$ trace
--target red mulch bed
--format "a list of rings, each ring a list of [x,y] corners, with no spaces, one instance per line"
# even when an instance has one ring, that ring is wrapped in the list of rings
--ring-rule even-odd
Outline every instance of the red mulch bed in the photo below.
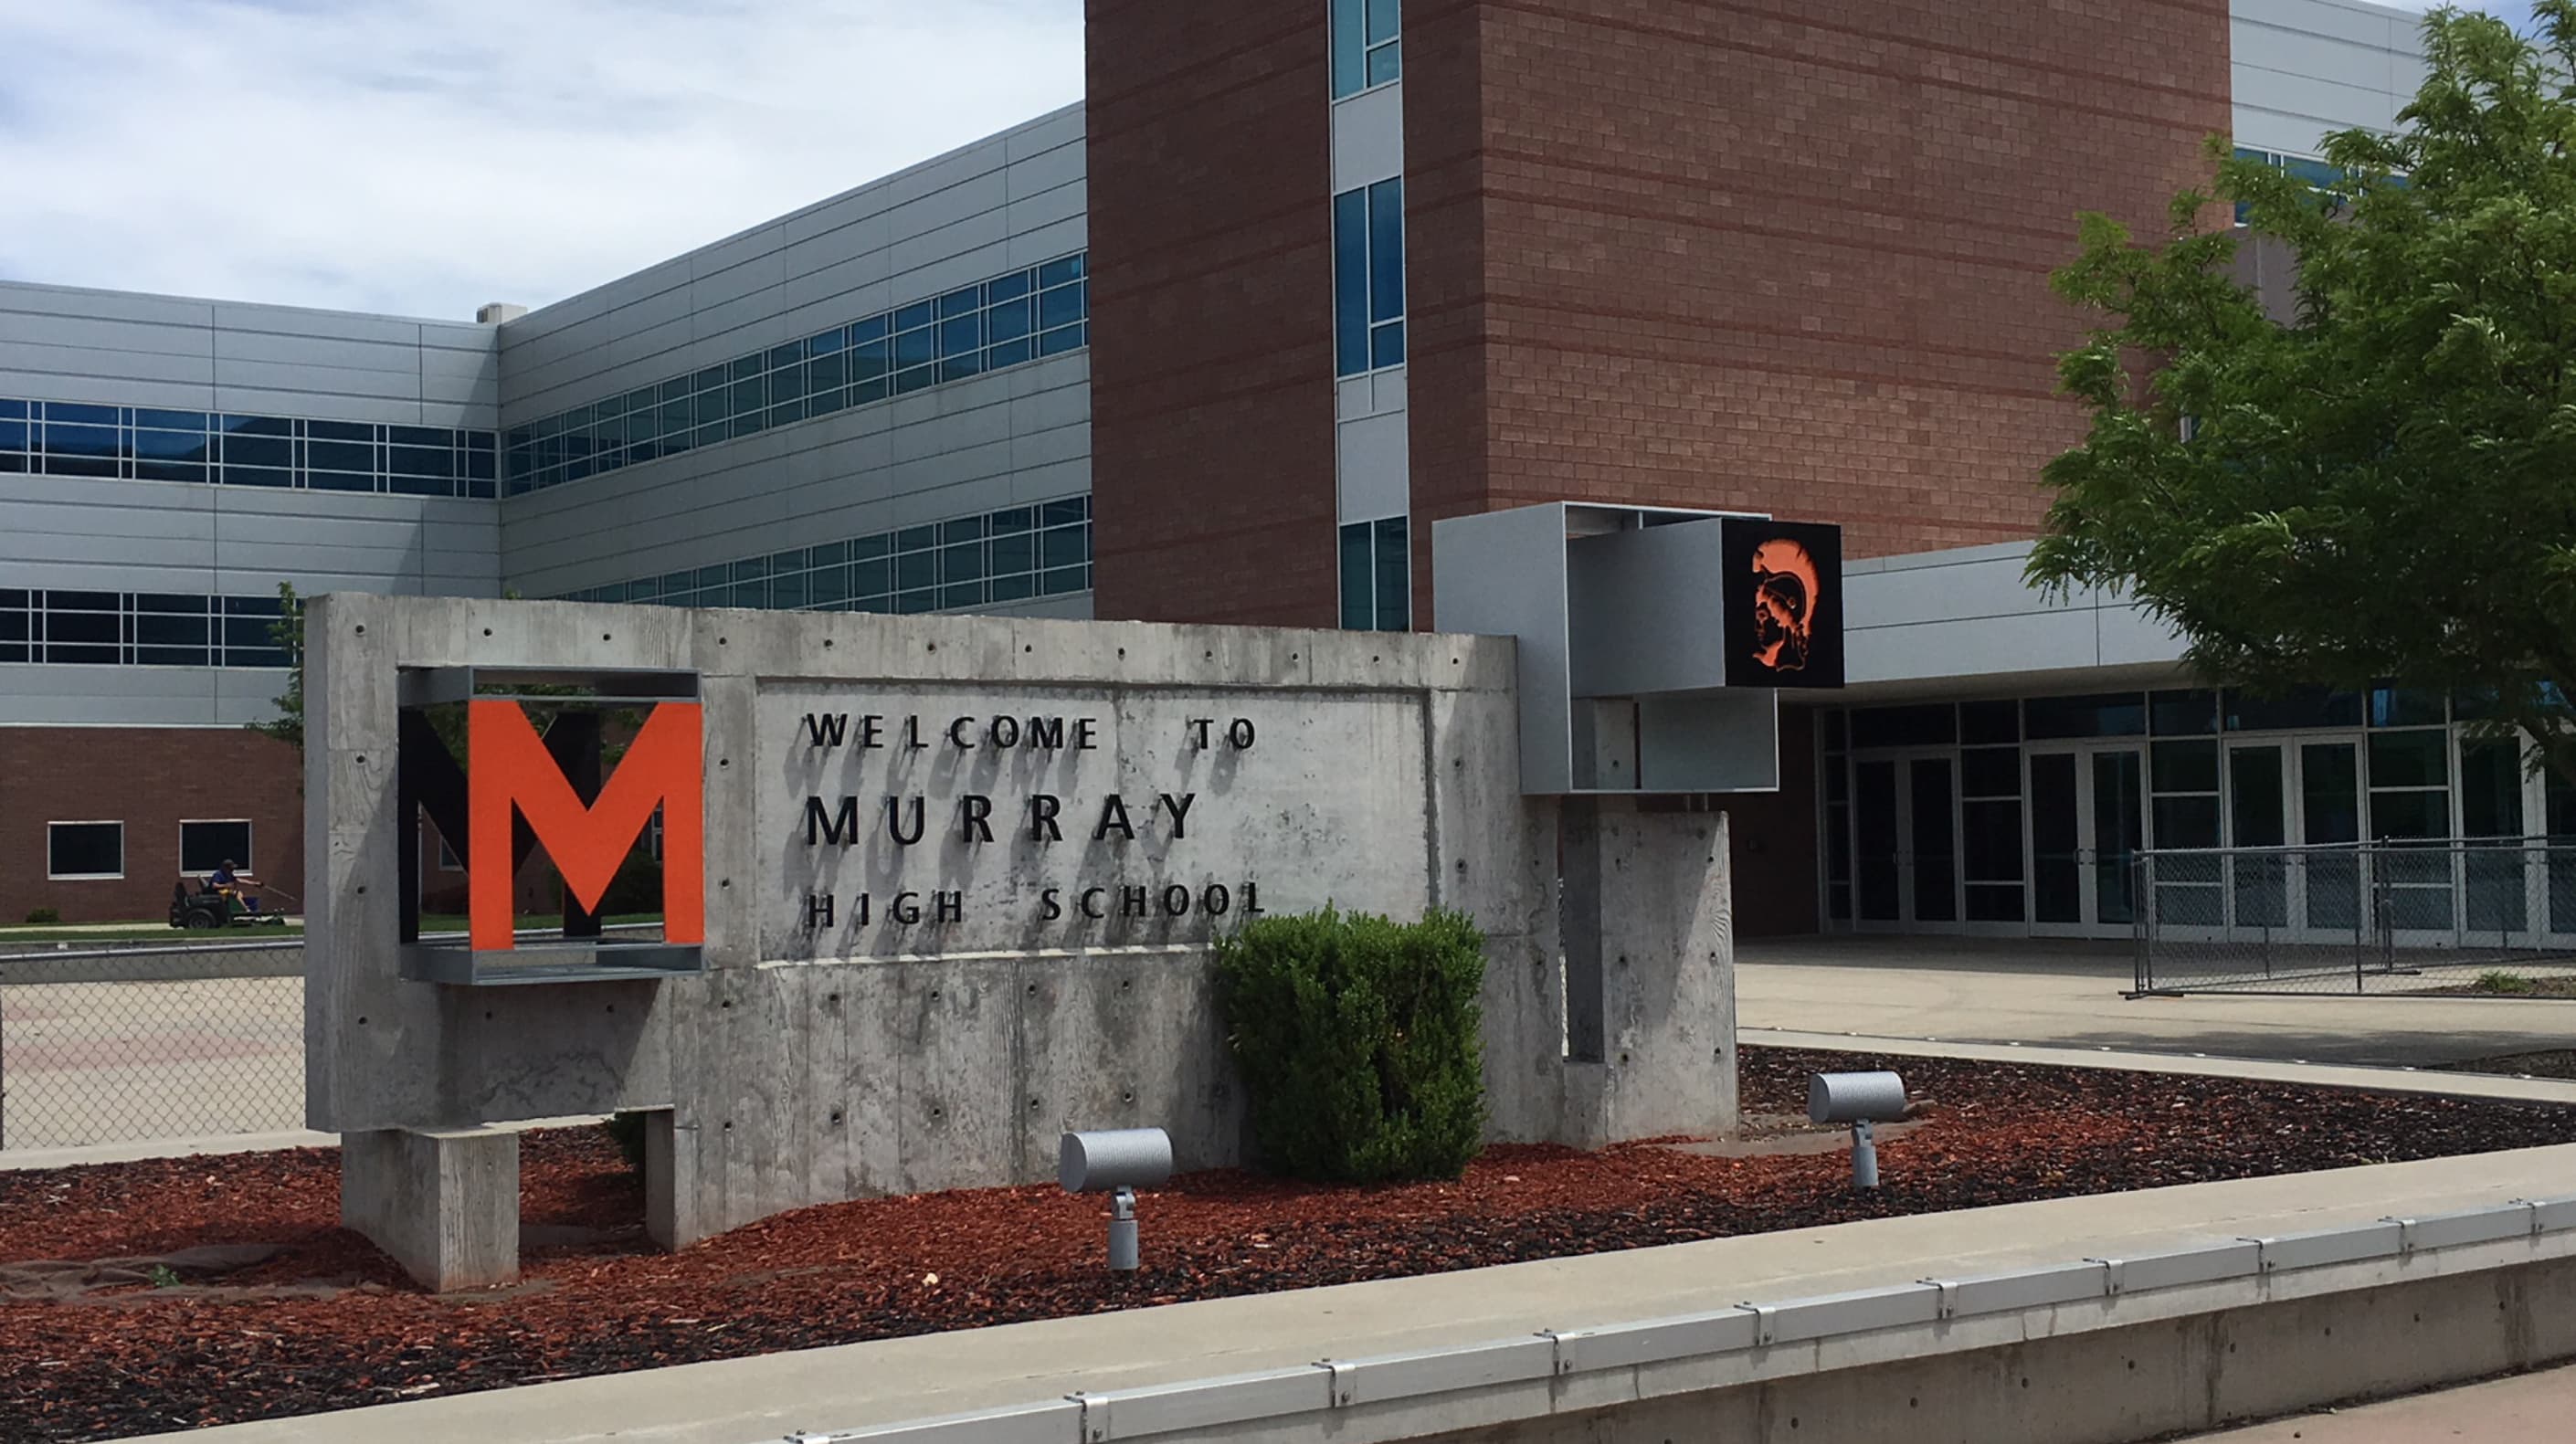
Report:
[[[1843,1155],[1703,1158],[1644,1143],[1585,1153],[1554,1147],[1495,1147],[1456,1182],[1355,1190],[1308,1187],[1229,1170],[1186,1176],[1143,1201],[1145,1269],[1124,1280],[1102,1272],[1103,1204],[1041,1186],[862,1201],[784,1214],[670,1255],[641,1239],[641,1189],[597,1129],[529,1134],[523,1148],[525,1280],[511,1289],[442,1298],[416,1292],[371,1245],[337,1229],[337,1153],[315,1150],[0,1174],[0,1284],[15,1261],[134,1259],[207,1244],[271,1244],[280,1251],[254,1266],[165,1286],[109,1280],[66,1297],[0,1302],[0,1437],[15,1444],[102,1439],[755,1353],[2050,1197],[2575,1142],[2576,1109],[2306,1090],[2221,1080],[1918,1059],[1886,1060],[1939,1105],[1928,1125],[1881,1146],[1884,1189],[1854,1195]],[[1809,1070],[1877,1066],[1868,1059],[1744,1048],[1746,1111],[1801,1112]]]

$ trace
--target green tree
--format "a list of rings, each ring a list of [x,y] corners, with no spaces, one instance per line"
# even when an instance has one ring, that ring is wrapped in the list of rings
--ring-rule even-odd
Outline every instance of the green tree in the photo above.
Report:
[[[304,621],[302,604],[293,584],[281,581],[278,586],[280,613],[269,629],[272,644],[287,655],[289,662],[286,690],[272,700],[279,714],[271,720],[249,724],[250,729],[302,750],[304,738]]]
[[[2349,130],[2328,137],[2324,156],[2338,178],[2321,187],[2213,143],[2215,191],[2177,196],[2162,241],[2144,246],[2106,216],[2083,217],[2080,256],[2055,276],[2057,292],[2096,318],[2086,343],[2059,359],[2062,383],[2093,410],[2088,440],[2044,469],[2056,497],[2028,576],[2054,591],[2076,584],[2124,589],[2186,636],[2189,661],[2210,678],[2243,685],[2403,683],[2460,689],[2539,741],[2547,765],[2576,778],[2576,771],[2576,408],[2576,34],[2576,0],[2537,0],[2537,44],[2487,15],[2436,9],[2422,25],[2428,73],[2394,134]],[[2279,241],[2295,259],[2294,303],[2276,318],[2230,271],[2243,237]],[[2236,234],[2208,223],[2226,202],[2246,219]]]

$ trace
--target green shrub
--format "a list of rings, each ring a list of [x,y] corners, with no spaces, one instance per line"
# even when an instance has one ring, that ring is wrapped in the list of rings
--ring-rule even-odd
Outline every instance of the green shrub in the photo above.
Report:
[[[1480,1149],[1484,1124],[1479,996],[1484,969],[1483,938],[1464,915],[1437,911],[1414,925],[1327,909],[1319,914],[1262,918],[1217,946],[1216,979],[1231,1048],[1244,1080],[1255,1138],[1269,1168],[1315,1181],[1358,1182],[1457,1177]]]
[[[2480,975],[2474,985],[2478,990],[2492,993],[2519,994],[2534,991],[2534,985],[2529,979],[2514,973],[2502,971],[2490,971]]]
[[[614,1113],[601,1125],[616,1144],[630,1169],[640,1174],[645,1167],[645,1114],[635,1111]]]
[[[40,907],[30,911],[26,916],[26,923],[32,925],[55,925],[61,922],[60,910],[50,907]]]

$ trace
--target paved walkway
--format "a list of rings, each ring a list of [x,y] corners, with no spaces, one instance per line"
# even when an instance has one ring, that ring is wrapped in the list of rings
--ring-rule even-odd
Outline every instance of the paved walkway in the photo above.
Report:
[[[2200,994],[2127,1000],[2121,995],[2133,977],[2128,945],[1951,938],[1870,937],[1746,941],[1738,949],[1739,1022],[1747,1042],[1763,1042],[1766,1030],[1989,1043],[2012,1043],[2382,1066],[2436,1066],[2496,1055],[2576,1048],[2576,1000]]]
[[[2194,1438],[2220,1444],[2425,1444],[2441,1440],[2470,1440],[2482,1444],[2562,1444],[2576,1434],[2576,1365],[2500,1379],[2361,1407],[2298,1416]]]

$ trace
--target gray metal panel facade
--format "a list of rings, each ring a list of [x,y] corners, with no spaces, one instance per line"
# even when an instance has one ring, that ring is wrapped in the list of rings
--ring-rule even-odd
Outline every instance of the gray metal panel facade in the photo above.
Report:
[[[2356,0],[2233,0],[2231,7],[2231,60],[2236,144],[2259,150],[2315,157],[2326,132],[2351,127],[2394,129],[2397,112],[2410,102],[2424,75],[2419,36],[2422,14]]]
[[[501,325],[504,430],[1086,247],[1084,112],[1078,105]],[[527,596],[548,596],[1090,490],[1089,353],[1078,350],[503,500],[502,575]]]
[[[499,339],[490,327],[0,282],[0,397],[495,430],[501,393]],[[337,589],[439,595],[492,595],[499,587],[499,506],[491,501],[47,475],[0,475],[0,587],[266,597],[283,581],[308,594]],[[229,726],[266,715],[282,672],[183,667],[0,664],[0,724],[105,722]]]

